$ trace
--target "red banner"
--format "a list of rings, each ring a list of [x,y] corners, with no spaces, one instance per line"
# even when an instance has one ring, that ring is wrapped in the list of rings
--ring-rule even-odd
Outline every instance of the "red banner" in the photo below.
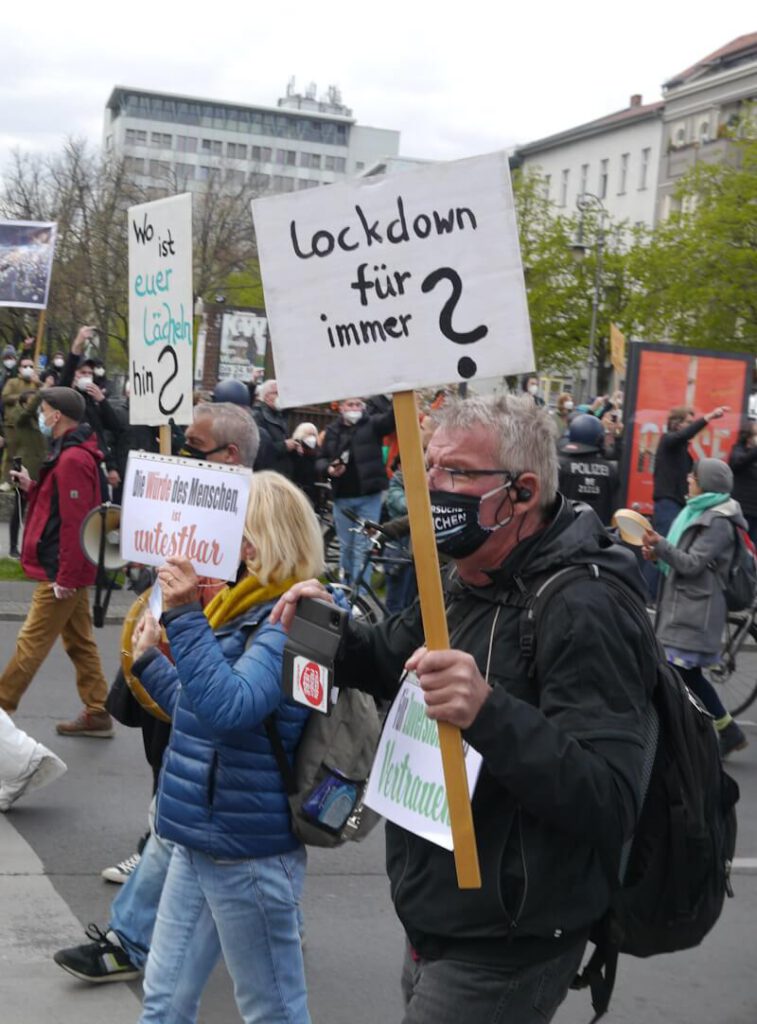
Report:
[[[625,505],[648,515],[653,511],[653,475],[655,454],[660,437],[667,429],[667,420],[671,409],[678,406],[692,407],[698,418],[718,406],[730,406],[730,411],[721,419],[713,420],[692,441],[690,447],[694,458],[711,457],[727,460],[738,435],[752,377],[752,358],[747,356],[655,345],[633,344],[629,347],[632,364],[629,368],[629,391],[626,410],[627,448],[624,461],[626,485]]]

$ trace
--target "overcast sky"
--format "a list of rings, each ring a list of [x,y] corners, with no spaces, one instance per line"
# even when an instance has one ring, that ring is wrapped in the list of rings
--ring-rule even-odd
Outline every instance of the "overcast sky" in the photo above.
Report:
[[[0,16],[4,51],[0,65],[0,168],[12,149],[56,151],[67,135],[84,136],[99,145],[104,104],[117,84],[253,104],[275,105],[293,74],[300,90],[315,81],[319,96],[335,83],[360,124],[401,130],[401,155],[451,160],[530,141],[628,106],[630,94],[641,93],[646,103],[660,98],[661,83],[736,37],[757,30],[757,4],[752,0],[721,0],[717,3],[665,3],[658,0],[607,0],[487,2],[483,0],[385,0],[370,4],[333,0],[329,2],[233,3],[225,0],[199,5],[137,0],[119,6],[101,2],[37,0],[31,5],[4,2]]]

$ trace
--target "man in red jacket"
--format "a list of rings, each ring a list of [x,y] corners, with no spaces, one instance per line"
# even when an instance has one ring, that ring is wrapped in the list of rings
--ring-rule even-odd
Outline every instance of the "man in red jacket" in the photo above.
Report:
[[[76,685],[84,707],[74,720],[57,724],[58,734],[100,737],[113,736],[112,720],[104,708],[108,690],[93,634],[87,587],[95,582],[96,567],[84,558],[79,541],[81,525],[87,514],[101,502],[100,463],[103,457],[91,427],[82,421],[86,411],[83,396],[67,386],[42,389],[39,413],[39,431],[52,439],[51,449],[35,484],[25,469],[11,473],[16,483],[29,497],[20,563],[28,577],[40,581],[34,593],[30,609],[18,637],[16,650],[0,677],[0,707],[9,712],[15,711],[22,696],[59,635],[76,671]]]

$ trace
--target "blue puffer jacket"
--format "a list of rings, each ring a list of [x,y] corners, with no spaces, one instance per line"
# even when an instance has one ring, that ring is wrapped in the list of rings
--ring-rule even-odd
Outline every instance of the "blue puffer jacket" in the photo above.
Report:
[[[255,630],[253,642],[245,649],[248,637],[273,607],[271,602],[257,606],[213,632],[197,602],[169,611],[163,616],[176,666],[156,650],[149,651],[135,662],[132,670],[159,705],[172,715],[172,734],[162,767],[157,801],[156,830],[160,836],[218,859],[240,859],[268,856],[293,850],[300,844],[291,831],[289,807],[282,779],[264,729],[264,720],[275,711],[277,727],[287,753],[292,758],[309,712],[285,699],[281,689],[282,655],[286,637],[281,627],[264,623]]]

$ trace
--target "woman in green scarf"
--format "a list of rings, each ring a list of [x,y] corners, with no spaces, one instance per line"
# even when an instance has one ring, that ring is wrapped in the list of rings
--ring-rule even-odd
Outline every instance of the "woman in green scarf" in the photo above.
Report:
[[[686,684],[713,716],[718,730],[722,757],[747,745],[745,734],[728,713],[711,683],[705,678],[702,669],[718,663],[727,610],[724,594],[724,581],[733,556],[734,536],[730,520],[746,528],[739,504],[730,496],[733,484],[733,475],[727,463],[717,459],[705,458],[696,463],[688,478],[689,494],[686,505],[673,522],[666,539],[653,531],[646,532],[642,551],[645,559],[654,560],[665,577],[656,624],[657,633],[665,648],[668,661],[675,666]]]

